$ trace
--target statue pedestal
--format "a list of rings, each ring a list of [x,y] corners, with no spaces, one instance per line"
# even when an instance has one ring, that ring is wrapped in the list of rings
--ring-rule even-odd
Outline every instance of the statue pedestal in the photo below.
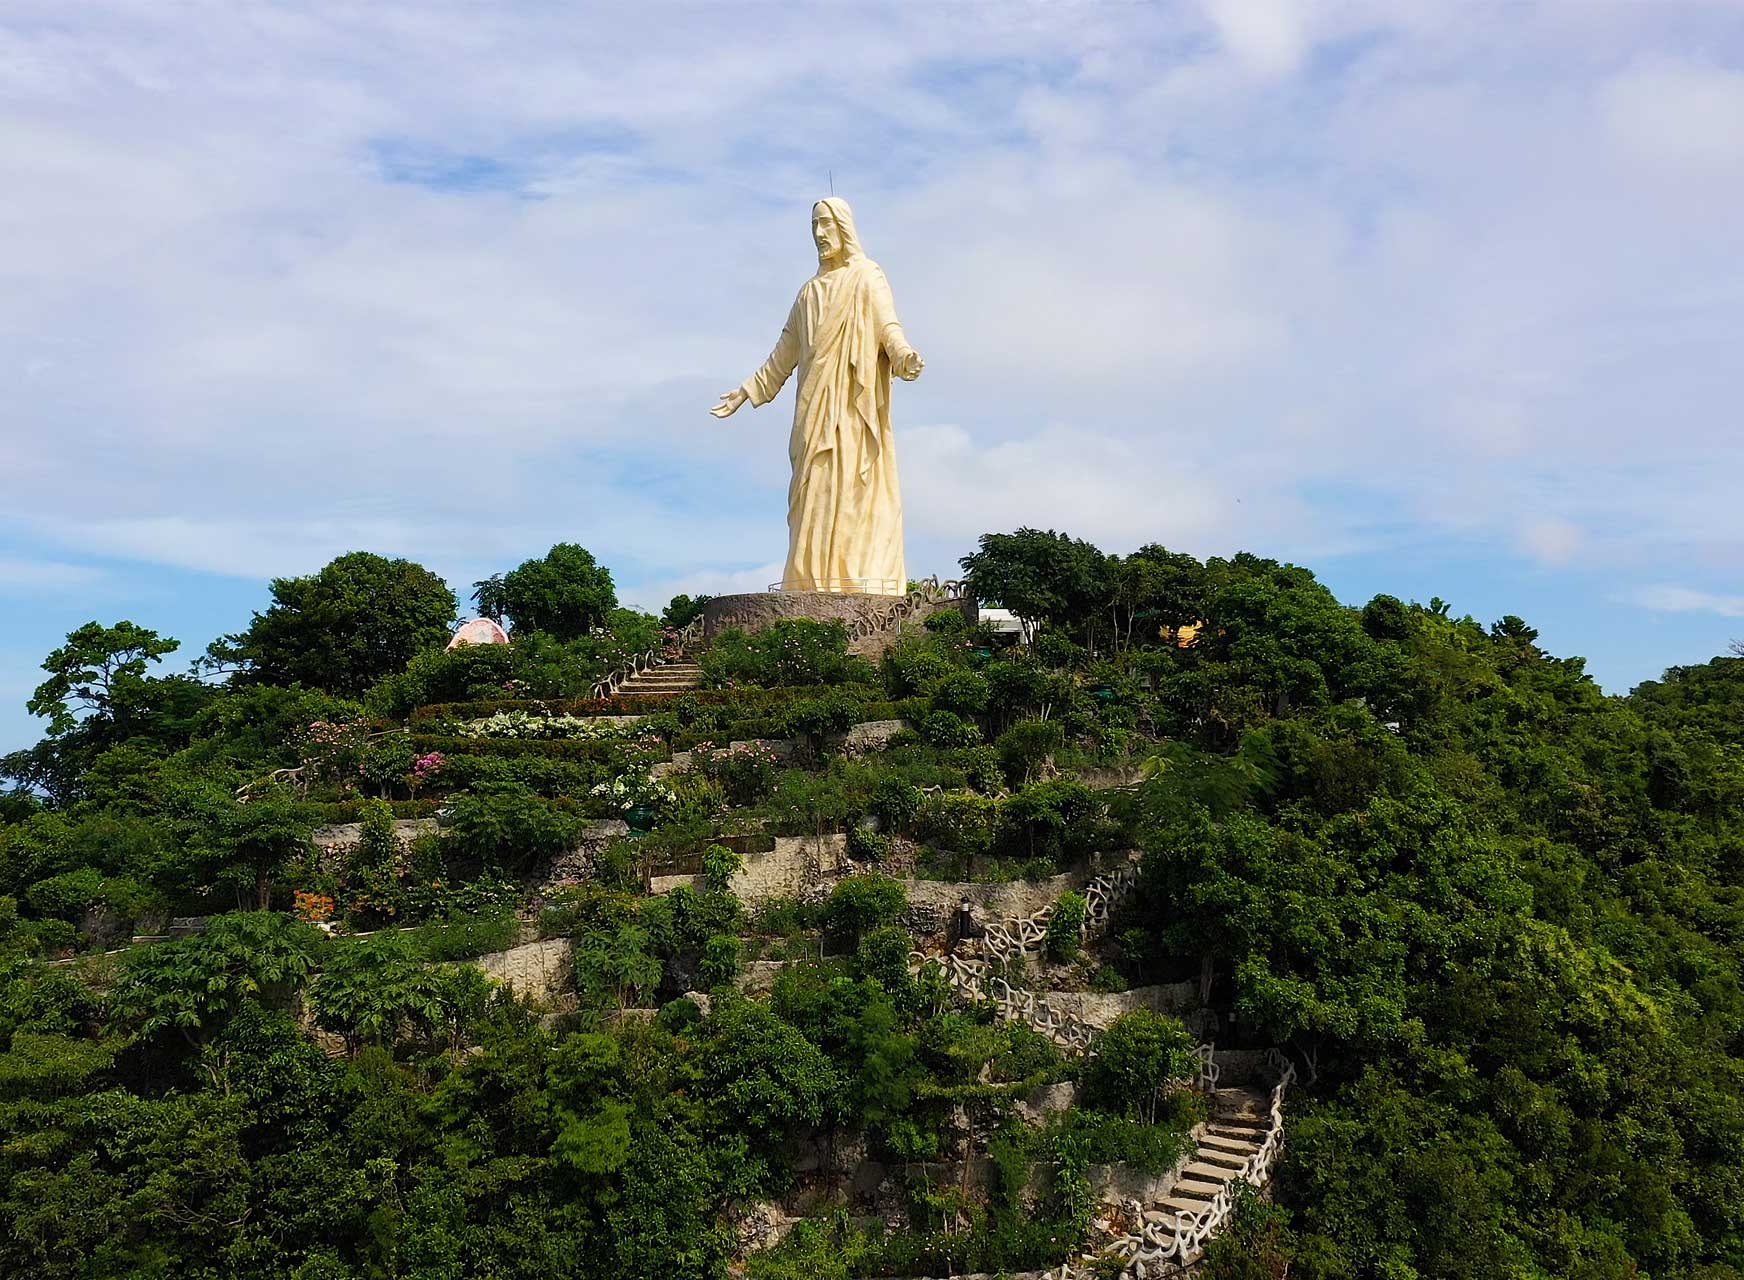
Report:
[[[702,614],[705,637],[730,628],[754,634],[783,619],[842,620],[849,631],[849,653],[874,659],[893,644],[903,623],[919,624],[930,614],[944,610],[966,611],[973,622],[975,602],[957,599],[925,600],[912,596],[835,592],[771,591],[714,597],[706,606]]]

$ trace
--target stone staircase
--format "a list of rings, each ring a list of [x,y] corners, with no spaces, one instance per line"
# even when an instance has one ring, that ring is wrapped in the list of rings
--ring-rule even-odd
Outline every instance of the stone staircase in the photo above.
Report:
[[[631,675],[618,688],[616,693],[623,695],[676,694],[699,688],[702,682],[702,669],[696,662],[682,659],[654,666]]]
[[[1264,1144],[1269,1124],[1269,1097],[1261,1091],[1238,1086],[1217,1089],[1213,1095],[1211,1113],[1203,1129],[1193,1158],[1184,1168],[1170,1195],[1143,1215],[1151,1222],[1172,1221],[1177,1212],[1201,1215]]]

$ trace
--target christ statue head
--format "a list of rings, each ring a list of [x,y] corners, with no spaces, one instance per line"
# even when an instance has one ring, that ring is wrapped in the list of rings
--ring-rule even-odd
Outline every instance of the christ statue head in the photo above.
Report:
[[[812,236],[818,251],[820,270],[830,270],[862,254],[855,230],[852,213],[845,200],[834,196],[815,202],[812,212]]]

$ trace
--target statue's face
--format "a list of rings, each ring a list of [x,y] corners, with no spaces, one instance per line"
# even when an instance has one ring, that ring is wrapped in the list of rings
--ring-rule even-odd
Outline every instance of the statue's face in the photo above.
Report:
[[[820,259],[828,259],[837,257],[842,253],[843,242],[840,228],[833,214],[826,208],[819,208],[814,210],[812,221],[812,233]]]

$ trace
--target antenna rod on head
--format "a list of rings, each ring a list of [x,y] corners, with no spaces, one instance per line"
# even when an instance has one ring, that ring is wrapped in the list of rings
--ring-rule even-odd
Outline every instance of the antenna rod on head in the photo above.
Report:
[[[829,187],[831,196],[833,196],[833,170],[828,171]]]

